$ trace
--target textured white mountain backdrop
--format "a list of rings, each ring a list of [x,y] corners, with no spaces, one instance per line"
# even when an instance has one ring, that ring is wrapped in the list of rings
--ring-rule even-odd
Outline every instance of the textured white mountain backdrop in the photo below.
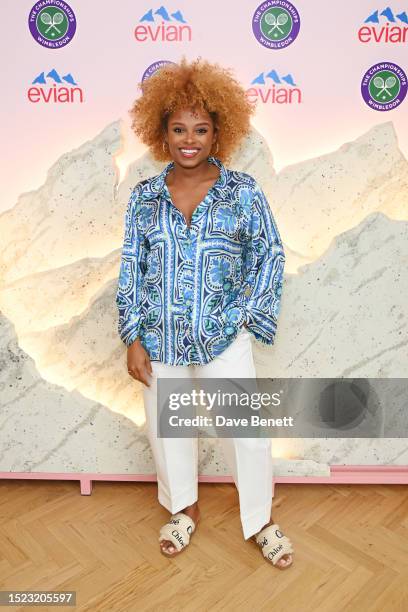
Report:
[[[15,206],[0,215],[1,249],[0,328],[2,436],[0,444],[0,471],[39,471],[125,473],[155,473],[155,469],[145,431],[141,386],[127,375],[125,348],[118,337],[115,298],[127,200],[133,184],[162,170],[163,166],[146,154],[132,163],[121,182],[115,158],[122,149],[121,121],[108,125],[99,135],[56,161],[39,190],[21,194]],[[408,377],[407,323],[408,305],[408,163],[400,152],[392,122],[384,122],[335,151],[288,167],[276,174],[270,149],[260,134],[253,129],[229,166],[252,174],[265,190],[282,236],[287,260],[281,313],[275,345],[269,348],[252,339],[259,377]],[[408,464],[407,439],[296,440],[274,440],[275,474],[328,474],[328,464]],[[205,451],[199,473],[210,475],[230,473],[215,440],[200,439]]]

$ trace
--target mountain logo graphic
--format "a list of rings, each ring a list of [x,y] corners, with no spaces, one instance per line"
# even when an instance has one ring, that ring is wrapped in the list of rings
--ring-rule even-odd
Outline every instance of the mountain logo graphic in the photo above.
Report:
[[[272,70],[258,74],[251,82],[251,87],[246,90],[247,98],[253,103],[259,101],[264,104],[269,103],[289,104],[302,102],[302,92],[292,75],[288,74],[280,76],[276,70]]]
[[[76,30],[76,20],[75,15],[71,7],[64,0],[47,0],[47,3],[36,3],[30,11],[28,19],[29,28],[32,35],[36,42],[45,47],[52,49],[60,48],[71,42]]]
[[[180,10],[170,13],[164,6],[160,6],[157,10],[151,9],[144,13],[139,20],[139,25],[135,27],[134,35],[137,42],[187,42],[191,41],[192,31],[191,27],[187,22]]]
[[[41,72],[32,82],[32,84],[46,84],[46,78],[52,79],[56,83],[61,83],[64,81],[72,85],[77,85],[77,84],[73,76],[69,73],[61,77],[59,76],[58,72],[53,68],[46,76],[44,72]]]
[[[364,21],[365,25],[361,26],[358,31],[358,38],[360,42],[365,43],[373,42],[376,43],[384,43],[399,44],[407,42],[408,32],[408,19],[407,12],[404,11],[394,14],[390,7],[386,7],[383,11],[376,10],[369,15]]]
[[[140,22],[146,21],[149,22],[155,22],[155,14],[158,20],[162,20],[168,22],[172,20],[185,24],[187,22],[184,18],[180,10],[177,10],[176,12],[169,14],[165,7],[162,6],[154,12],[152,8],[139,19]]]
[[[265,85],[266,83],[265,79],[267,78],[271,79],[274,83],[279,84],[283,82],[291,86],[297,86],[294,82],[293,78],[290,74],[280,77],[279,76],[276,70],[272,70],[267,73],[261,73],[251,81],[251,84],[260,84]]]
[[[43,102],[48,103],[73,103],[77,102],[82,103],[84,99],[82,88],[78,86],[78,83],[71,73],[60,75],[54,67],[52,70],[46,73],[44,71],[38,74],[33,80],[28,90],[27,95],[29,101],[33,103]]]
[[[361,93],[364,100],[367,105],[374,110],[381,111],[388,111],[392,110],[401,104],[406,97],[408,85],[407,80],[407,76],[401,67],[392,62],[382,62],[373,65],[367,70],[362,79],[361,84]]]
[[[381,12],[380,14],[378,10],[375,11],[365,19],[364,23],[379,23],[379,15],[389,22],[396,22],[396,19],[408,25],[408,20],[406,12],[404,11],[394,16],[394,15],[390,7],[388,7]]]
[[[288,1],[276,0],[270,0],[259,5],[253,14],[252,23],[252,29],[255,37],[260,44],[270,49],[282,49],[293,43],[298,35],[300,28],[300,17],[298,12],[294,5]]]

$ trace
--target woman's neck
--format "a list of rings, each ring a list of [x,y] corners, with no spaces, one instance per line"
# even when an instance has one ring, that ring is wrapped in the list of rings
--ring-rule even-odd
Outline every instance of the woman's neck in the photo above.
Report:
[[[174,162],[174,166],[168,173],[166,179],[166,184],[170,186],[174,184],[181,184],[194,186],[198,183],[203,182],[209,179],[214,178],[218,175],[218,171],[219,169],[206,159],[205,159],[196,166],[192,167],[184,167],[176,162]]]

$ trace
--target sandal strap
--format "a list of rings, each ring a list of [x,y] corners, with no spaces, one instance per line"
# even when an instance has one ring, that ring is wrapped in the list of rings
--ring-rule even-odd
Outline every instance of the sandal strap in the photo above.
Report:
[[[169,522],[162,526],[160,530],[159,542],[163,540],[168,540],[172,542],[177,550],[177,552],[189,544],[191,534],[195,531],[195,524],[192,518],[182,512],[180,512],[171,516]]]
[[[275,565],[277,562],[283,555],[293,553],[293,549],[292,544],[289,538],[281,532],[278,523],[267,527],[256,535],[256,542],[261,546],[263,555]]]

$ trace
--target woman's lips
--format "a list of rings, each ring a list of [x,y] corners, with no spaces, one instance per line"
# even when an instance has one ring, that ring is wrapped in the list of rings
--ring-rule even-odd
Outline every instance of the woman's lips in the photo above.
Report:
[[[199,150],[200,149],[196,149],[192,148],[191,149],[187,148],[179,149],[182,156],[187,158],[191,158],[198,154]]]

